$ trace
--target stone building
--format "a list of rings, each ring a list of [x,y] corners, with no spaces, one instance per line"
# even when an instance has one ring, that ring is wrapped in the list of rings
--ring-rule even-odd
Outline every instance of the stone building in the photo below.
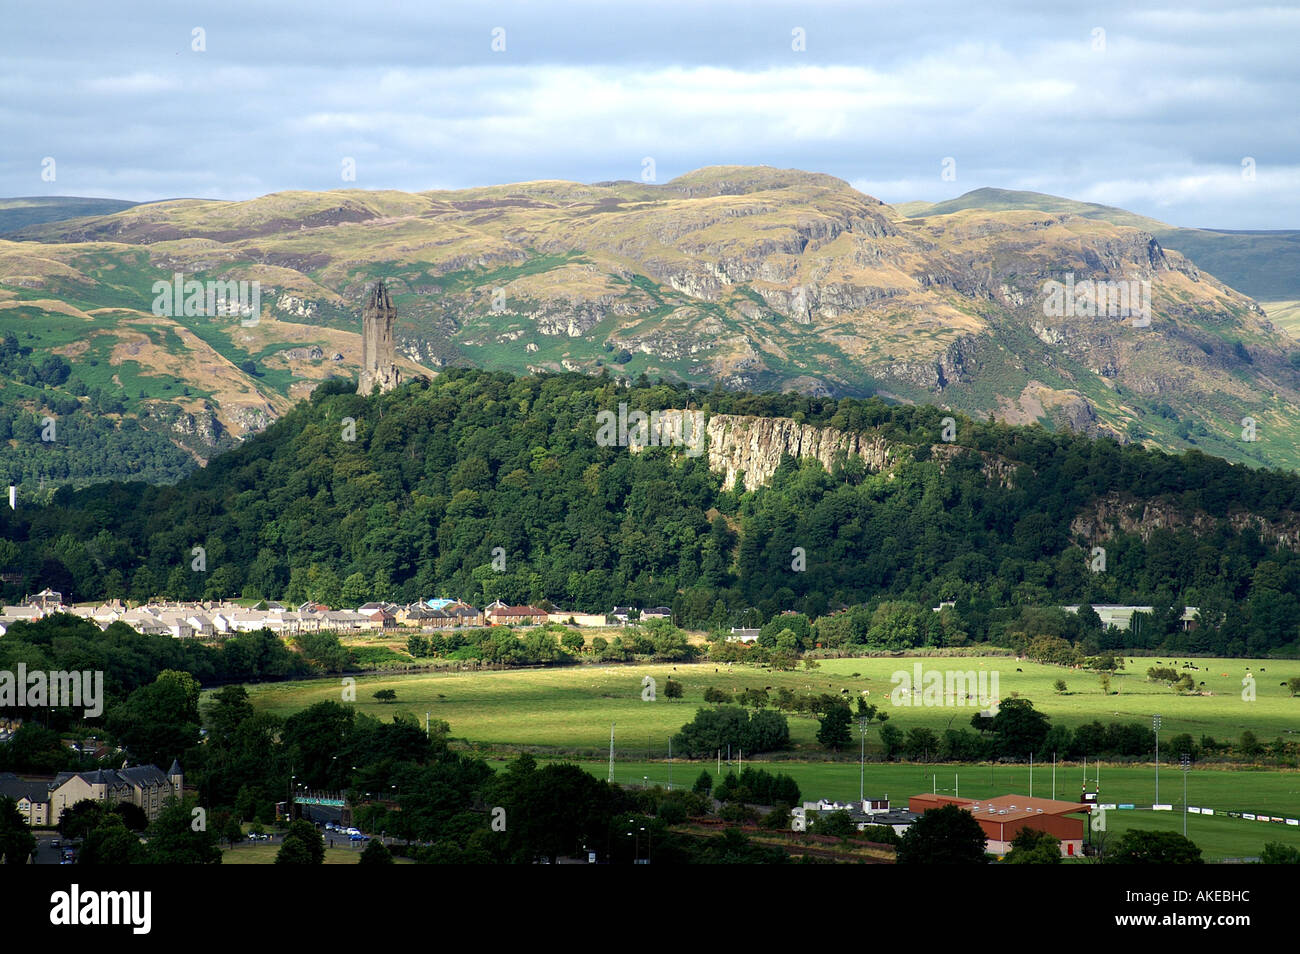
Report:
[[[369,395],[376,384],[382,394],[399,386],[399,373],[396,364],[393,331],[396,316],[396,312],[384,282],[380,280],[371,287],[363,313],[362,326],[362,365],[358,389],[358,394]]]
[[[113,770],[108,769],[77,773],[59,772],[48,786],[49,796],[48,818],[56,824],[64,811],[81,800],[92,800],[108,806],[123,802],[130,802],[142,809],[151,822],[156,818],[168,798],[181,798],[185,779],[178,762],[174,761],[167,775],[154,765],[142,766]]]

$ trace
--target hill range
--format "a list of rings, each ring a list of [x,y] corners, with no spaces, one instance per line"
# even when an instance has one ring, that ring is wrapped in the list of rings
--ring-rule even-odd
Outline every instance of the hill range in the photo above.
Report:
[[[11,337],[0,393],[0,461],[13,482],[83,483],[107,477],[173,478],[275,420],[324,379],[355,376],[360,361],[359,308],[367,284],[385,278],[398,310],[396,337],[407,377],[451,366],[659,377],[732,389],[797,391],[812,396],[870,396],[1099,435],[1173,450],[1194,447],[1235,462],[1290,467],[1300,464],[1300,351],[1282,326],[1300,300],[1300,232],[1242,233],[1177,228],[1122,210],[1031,193],[981,189],[946,203],[887,205],[828,175],[734,165],[702,169],[665,183],[543,181],[452,191],[283,192],[240,203],[190,199],[147,203],[87,216],[78,201],[0,210],[0,335]],[[154,284],[180,272],[186,279],[259,281],[263,311],[254,327],[229,315],[154,315]],[[1045,314],[1047,282],[1149,282],[1149,325],[1121,315]],[[94,416],[93,428],[130,429],[133,446],[170,450],[148,474],[130,471],[135,451],[91,462],[72,442],[32,442],[39,417]]]

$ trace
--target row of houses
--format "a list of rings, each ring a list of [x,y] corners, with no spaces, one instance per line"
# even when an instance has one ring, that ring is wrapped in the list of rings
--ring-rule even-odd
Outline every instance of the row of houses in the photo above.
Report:
[[[10,772],[0,773],[0,797],[7,796],[15,801],[27,824],[32,827],[50,827],[57,825],[64,811],[81,801],[90,800],[109,807],[127,801],[139,807],[151,822],[156,818],[169,798],[181,798],[185,778],[177,760],[173,762],[167,774],[153,765],[98,770],[86,772],[62,772],[49,779],[24,779]]]
[[[495,601],[481,610],[461,600],[452,598],[436,598],[403,605],[389,602],[369,602],[354,609],[334,609],[319,603],[305,603],[293,608],[271,600],[255,609],[221,601],[151,603],[129,609],[118,599],[96,606],[64,606],[61,593],[46,589],[18,606],[5,606],[0,612],[0,636],[16,621],[34,621],[52,613],[66,612],[91,621],[103,629],[118,621],[142,633],[187,638],[216,638],[265,629],[284,636],[322,631],[353,632],[416,629],[423,631],[497,625],[538,625],[550,621],[595,627],[626,625],[636,621],[672,617],[668,607],[653,607],[645,610],[617,605],[610,614],[573,613],[528,605],[517,606]]]
[[[1155,608],[1150,606],[1107,604],[1095,604],[1091,607],[1098,615],[1103,628],[1112,627],[1124,632],[1131,628],[1134,615],[1139,613],[1152,614]],[[1180,628],[1185,631],[1195,630],[1199,622],[1199,607],[1186,606],[1180,617]],[[1060,607],[1066,612],[1077,614],[1081,608],[1078,604]]]
[[[908,810],[891,808],[888,796],[881,798],[865,798],[859,801],[839,802],[825,800],[805,801],[802,806],[791,809],[791,827],[793,831],[800,832],[811,830],[816,832],[816,821],[809,825],[809,812],[818,815],[842,811],[847,812],[857,830],[862,831],[869,826],[888,826],[901,837],[920,815]]]

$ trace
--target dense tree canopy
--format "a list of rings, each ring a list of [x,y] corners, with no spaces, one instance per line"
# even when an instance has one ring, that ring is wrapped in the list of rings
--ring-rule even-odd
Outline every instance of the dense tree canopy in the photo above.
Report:
[[[1092,612],[1052,626],[1070,643],[1087,638],[1089,655],[1122,645],[1172,652],[1256,654],[1295,642],[1300,628],[1300,555],[1275,544],[1269,526],[1286,524],[1300,508],[1300,477],[1232,466],[1194,451],[1176,458],[1107,440],[962,420],[954,453],[919,461],[903,453],[889,476],[868,473],[854,460],[826,471],[816,461],[787,459],[767,486],[751,494],[724,489],[704,457],[597,445],[595,412],[624,404],[644,410],[692,406],[716,413],[780,415],[871,434],[902,448],[939,441],[940,410],[868,401],[690,391],[666,384],[627,386],[577,375],[528,377],[451,369],[432,382],[417,381],[386,395],[363,398],[329,384],[269,429],[172,487],[114,483],[57,492],[49,506],[0,510],[0,568],[22,576],[11,590],[62,587],[73,599],[258,596],[290,599],[412,599],[441,592],[475,601],[541,602],[594,613],[618,604],[672,606],[677,623],[694,627],[763,626],[762,643],[796,652],[817,643],[895,648],[1012,639],[1031,632],[1025,608],[1072,603],[1139,603],[1157,608],[1129,634],[1104,633]],[[1070,525],[1098,501],[1147,500],[1209,520],[1198,536],[1175,520],[1142,536],[1108,528],[1106,572],[1090,573],[1090,545]],[[1177,619],[1185,604],[1200,607],[1201,625],[1187,633]],[[206,570],[191,571],[192,547],[205,547]],[[860,608],[832,621],[826,611],[841,605]],[[356,440],[344,440],[344,417],[356,420]],[[806,567],[791,568],[794,547],[806,553]],[[505,570],[492,566],[496,547],[505,551]],[[775,619],[785,609],[803,616]]]
[[[927,810],[903,835],[897,850],[897,863],[902,864],[987,864],[986,838],[979,824],[970,812],[953,805],[946,805],[939,808]]]
[[[1120,864],[1202,864],[1201,849],[1184,836],[1175,832],[1150,831],[1131,829],[1124,833],[1117,844],[1107,850],[1104,859],[1107,863]]]

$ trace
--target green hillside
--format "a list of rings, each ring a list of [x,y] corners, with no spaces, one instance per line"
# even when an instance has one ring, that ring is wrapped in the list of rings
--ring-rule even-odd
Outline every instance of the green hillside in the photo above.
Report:
[[[478,601],[550,602],[583,612],[607,610],[612,603],[672,606],[684,626],[759,625],[792,608],[818,620],[823,645],[894,647],[1023,644],[1030,636],[1054,635],[1093,654],[1118,646],[1096,620],[1036,608],[1086,602],[1153,605],[1125,645],[1165,651],[1263,655],[1300,646],[1300,556],[1285,543],[1300,527],[1300,476],[1239,468],[1196,452],[1174,457],[1101,439],[957,418],[953,443],[943,442],[943,412],[931,407],[893,407],[882,402],[697,391],[646,382],[629,388],[582,375],[525,377],[455,370],[366,399],[329,384],[262,433],[172,487],[110,484],[58,492],[48,506],[0,510],[0,565],[16,575],[6,596],[50,586],[78,599],[263,597],[339,605],[345,590],[355,597],[408,601],[443,592]],[[598,410],[695,407],[754,433],[794,423],[838,430],[804,434],[801,441],[879,448],[880,466],[827,453],[831,474],[815,458],[774,458],[771,481],[749,493],[724,485],[718,431],[700,456],[649,448],[639,453],[596,441]],[[1186,631],[1180,621],[1183,604],[1201,608],[1198,626]],[[792,619],[792,640],[808,642],[808,629]],[[207,565],[195,572],[190,554],[203,546]],[[505,571],[492,567],[498,546],[506,557]],[[941,600],[955,603],[949,614],[931,611]],[[1108,553],[1105,567],[1095,566],[1096,546]]]
[[[1300,467],[1300,346],[1234,284],[1263,289],[1249,243],[1281,237],[1225,236],[1213,266],[1164,247],[1159,223],[1118,210],[1030,194],[984,190],[912,218],[831,176],[791,169],[719,165],[660,184],[539,181],[452,191],[293,191],[236,203],[191,199],[150,203],[103,215],[27,226],[0,243],[0,332],[34,369],[58,358],[72,369],[63,383],[43,382],[36,371],[0,381],[0,414],[22,433],[75,400],[87,414],[96,388],[117,412],[101,426],[138,428],[156,460],[182,453],[199,462],[279,419],[323,381],[358,375],[360,310],[368,285],[383,278],[396,308],[395,345],[405,378],[468,365],[523,375],[543,372],[654,378],[741,391],[793,391],[812,397],[880,397],[1019,424],[1032,423],[1176,451],[1192,448],[1246,465]],[[0,438],[0,470],[28,489],[144,474],[67,448],[60,458]],[[260,315],[254,326],[216,308],[156,308],[156,285],[168,286],[179,272],[185,281],[258,283]],[[1100,312],[1079,300],[1062,308],[1049,291],[1064,281],[1113,293]],[[1296,300],[1296,291],[1264,300]]]

